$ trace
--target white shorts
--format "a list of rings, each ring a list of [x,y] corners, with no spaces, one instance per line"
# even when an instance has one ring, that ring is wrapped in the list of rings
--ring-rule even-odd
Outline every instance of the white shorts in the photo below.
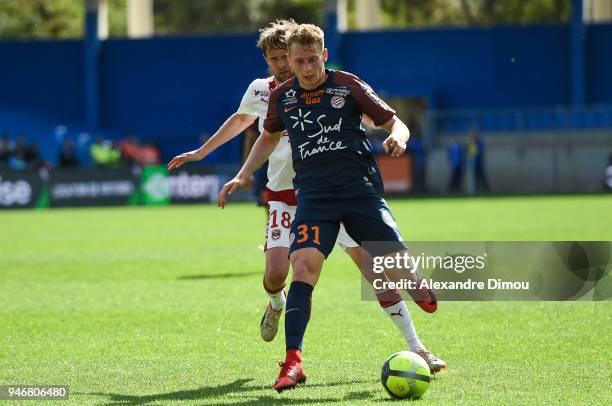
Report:
[[[291,206],[283,202],[277,201],[269,201],[269,215],[267,224],[266,241],[265,249],[280,247],[290,248],[290,239],[291,223],[295,216],[296,210],[296,206]],[[359,246],[348,234],[341,223],[336,243],[344,249],[357,247]]]
[[[269,201],[269,215],[267,224],[267,228],[265,249],[280,247],[289,248],[290,242],[291,222],[292,222],[296,212],[296,206],[291,206],[283,202],[277,201]]]

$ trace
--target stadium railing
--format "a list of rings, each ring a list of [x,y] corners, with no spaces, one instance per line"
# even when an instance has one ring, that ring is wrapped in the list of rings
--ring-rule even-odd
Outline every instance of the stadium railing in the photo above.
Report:
[[[473,129],[485,133],[511,133],[551,131],[603,130],[612,129],[612,105],[593,105],[586,107],[560,106],[536,107],[526,109],[504,109],[436,111],[429,112],[429,121],[430,133],[435,137],[451,134],[466,133]]]

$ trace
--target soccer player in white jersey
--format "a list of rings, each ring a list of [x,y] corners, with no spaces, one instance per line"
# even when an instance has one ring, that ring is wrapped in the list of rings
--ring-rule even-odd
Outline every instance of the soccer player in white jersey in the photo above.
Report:
[[[291,149],[288,137],[284,135],[269,158],[268,176],[269,180],[265,193],[269,206],[269,214],[265,247],[266,261],[266,269],[263,281],[264,288],[270,299],[260,324],[261,337],[266,341],[272,341],[277,333],[279,320],[285,305],[286,296],[284,290],[290,266],[289,255],[291,221],[295,215],[297,204],[293,187],[293,179],[295,175],[292,164]],[[261,30],[257,46],[261,48],[272,75],[264,79],[256,79],[250,84],[243,97],[237,112],[230,116],[212,137],[198,149],[184,153],[173,158],[168,165],[169,170],[176,169],[188,162],[202,160],[213,151],[241,133],[258,118],[260,133],[267,114],[269,97],[272,89],[293,77],[287,58],[287,49],[285,34],[296,23],[292,20],[279,20]],[[376,291],[379,303],[407,341],[409,350],[429,354],[430,369],[435,373],[446,366],[444,362],[430,355],[420,342],[404,300],[398,290]],[[349,255],[360,269],[363,275],[369,282],[382,276],[372,274],[371,256],[349,237],[345,230],[341,226],[337,242]],[[412,296],[417,304],[427,312],[434,312],[438,306],[433,292],[429,291],[423,296]]]

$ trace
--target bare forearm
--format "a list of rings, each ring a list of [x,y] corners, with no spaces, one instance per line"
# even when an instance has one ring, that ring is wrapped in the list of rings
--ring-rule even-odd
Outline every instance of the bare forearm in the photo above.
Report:
[[[203,158],[244,131],[255,121],[256,117],[243,114],[235,113],[227,119],[209,140],[203,145],[198,150]]]

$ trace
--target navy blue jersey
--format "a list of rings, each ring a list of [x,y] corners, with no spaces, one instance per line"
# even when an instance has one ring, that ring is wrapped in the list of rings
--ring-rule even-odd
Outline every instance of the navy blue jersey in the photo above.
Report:
[[[372,152],[372,147],[365,135],[365,131],[361,123],[363,114],[368,115],[377,126],[386,123],[394,116],[395,112],[375,94],[371,87],[352,74],[340,71],[326,70],[327,80],[316,89],[306,90],[301,88],[297,79],[292,78],[275,89],[271,94],[264,128],[271,133],[287,130],[291,144],[293,165],[295,172],[294,185],[298,198],[306,196],[316,198],[335,197],[356,197],[382,193],[382,179]]]

